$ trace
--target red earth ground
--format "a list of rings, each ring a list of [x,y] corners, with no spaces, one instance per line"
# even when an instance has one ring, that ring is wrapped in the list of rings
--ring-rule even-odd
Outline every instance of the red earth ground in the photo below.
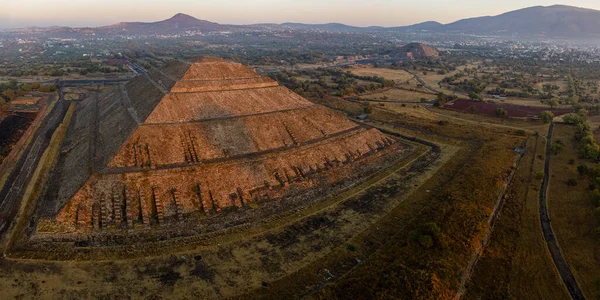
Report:
[[[496,116],[496,108],[504,108],[508,113],[508,117],[518,117],[522,118],[533,117],[537,117],[539,113],[545,110],[549,110],[556,116],[567,114],[573,112],[573,110],[569,108],[559,108],[552,109],[544,107],[536,107],[506,104],[491,103],[471,100],[463,99],[459,99],[447,104],[443,107],[446,109],[463,112],[475,113],[490,116]]]

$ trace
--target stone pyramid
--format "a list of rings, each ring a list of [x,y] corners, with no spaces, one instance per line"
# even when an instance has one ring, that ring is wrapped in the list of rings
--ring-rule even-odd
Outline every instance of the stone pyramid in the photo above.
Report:
[[[45,215],[78,230],[101,230],[112,227],[131,228],[137,224],[163,224],[185,220],[192,215],[217,213],[228,207],[240,207],[266,199],[277,199],[294,185],[299,184],[306,188],[318,183],[310,179],[317,174],[326,174],[331,170],[356,163],[365,157],[396,145],[396,140],[374,129],[366,128],[348,120],[345,116],[322,106],[314,104],[268,78],[260,75],[240,64],[214,58],[205,58],[192,62],[173,61],[160,69],[154,69],[119,87],[109,89],[95,99],[88,99],[79,104],[59,161],[55,178],[58,187],[53,192]]]

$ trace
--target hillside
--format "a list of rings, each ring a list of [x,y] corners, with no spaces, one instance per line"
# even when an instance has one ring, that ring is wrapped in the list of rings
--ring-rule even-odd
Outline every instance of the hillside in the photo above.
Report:
[[[525,36],[570,37],[595,37],[600,36],[600,11],[569,6],[561,5],[547,6],[537,6],[509,12],[496,16],[480,17],[460,20],[437,28],[439,30],[449,32],[471,33],[480,34],[495,34],[499,35],[514,34]]]
[[[153,34],[159,34],[180,33],[187,30],[212,31],[227,30],[229,26],[221,25],[216,23],[198,19],[185,14],[179,13],[169,19],[161,21],[148,23],[140,22],[125,22],[97,28],[95,30],[102,33],[117,32],[126,32],[130,34],[138,34],[142,35]]]

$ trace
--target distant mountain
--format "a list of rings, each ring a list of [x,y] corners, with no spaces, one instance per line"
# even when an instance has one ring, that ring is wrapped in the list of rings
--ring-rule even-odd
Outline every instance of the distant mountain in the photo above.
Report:
[[[563,5],[538,6],[512,11],[499,15],[464,19],[446,25],[433,21],[425,22],[408,26],[392,27],[381,27],[377,26],[365,27],[351,26],[339,23],[316,24],[288,23],[279,24],[225,25],[199,19],[180,13],[167,20],[155,22],[124,22],[107,26],[92,28],[78,28],[62,27],[44,28],[36,27],[8,30],[3,31],[30,34],[45,34],[51,36],[71,36],[75,37],[83,35],[114,35],[119,34],[135,36],[175,34],[180,34],[190,31],[210,32],[219,31],[236,31],[249,29],[258,30],[315,30],[335,32],[428,32],[444,34],[449,33],[528,37],[567,38],[600,38],[600,11]]]
[[[276,26],[294,29],[309,30],[335,31],[340,32],[353,32],[366,31],[373,27],[360,27],[347,25],[339,23],[315,24],[293,23],[283,23]]]
[[[556,5],[552,6],[537,6],[509,12],[496,16],[480,17],[460,20],[437,28],[438,31],[465,33],[497,35],[542,36],[548,37],[571,38],[597,37],[600,36],[600,11],[595,10],[562,5]]]
[[[231,29],[231,26],[222,25],[217,23],[201,20],[185,14],[179,13],[169,19],[157,22],[146,23],[142,22],[124,22],[112,25],[95,28],[94,31],[102,33],[126,33],[134,35],[167,34],[175,34],[190,30],[205,31],[219,31]]]
[[[216,31],[225,31],[246,28],[243,26],[223,25],[205,20],[201,20],[185,14],[179,13],[166,20],[155,22],[123,22],[106,26],[92,28],[86,27],[82,28],[60,27],[45,28],[44,34],[52,36],[74,36],[94,34],[97,35],[114,35],[118,34],[136,36],[165,35],[181,34],[187,31],[213,32]],[[36,31],[28,30],[32,33],[37,33],[42,32],[38,27]]]
[[[556,5],[552,6],[538,6],[517,10],[494,16],[489,16],[464,19],[445,25],[437,22],[431,21],[408,26],[394,27],[355,27],[337,23],[314,25],[309,24],[289,23],[281,24],[298,29],[317,29],[333,31],[386,31],[409,32],[420,32],[425,31],[443,33],[458,33],[490,35],[532,37],[541,36],[551,38],[595,38],[600,37],[600,11],[564,5]]]
[[[395,29],[399,30],[418,31],[434,31],[439,29],[444,26],[444,25],[438,22],[432,21],[428,21],[426,22],[420,23],[408,26],[398,27],[392,28]]]
[[[120,23],[108,26],[95,28],[95,31],[106,32],[126,32],[130,34],[160,34],[179,33],[188,30],[211,31],[228,30],[229,26],[222,25],[204,20],[200,20],[188,15],[179,13],[169,19],[162,21],[149,23],[137,22],[130,22]]]

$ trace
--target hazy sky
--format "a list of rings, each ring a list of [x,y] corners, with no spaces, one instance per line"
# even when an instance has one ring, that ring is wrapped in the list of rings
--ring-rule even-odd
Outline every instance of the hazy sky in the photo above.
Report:
[[[61,25],[70,26],[90,26],[107,25],[122,21],[155,21],[165,19],[179,12],[185,13],[198,18],[226,24],[274,23],[289,22],[319,23],[338,22],[359,26],[372,25],[392,26],[399,25],[407,25],[429,20],[447,23],[463,18],[486,15],[495,15],[511,10],[538,5],[554,5],[557,1],[534,0],[359,0],[189,0],[12,0],[1,0],[2,4],[0,11],[0,28],[12,27]],[[600,10],[600,0],[564,0],[563,4],[591,8]]]

